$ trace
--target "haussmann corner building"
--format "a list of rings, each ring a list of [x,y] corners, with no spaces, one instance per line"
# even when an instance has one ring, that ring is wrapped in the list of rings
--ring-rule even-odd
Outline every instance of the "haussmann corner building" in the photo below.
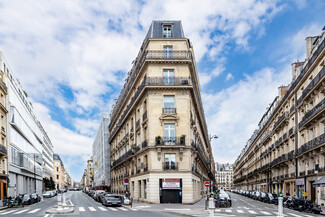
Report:
[[[200,89],[193,48],[189,39],[184,36],[181,21],[153,21],[145,38],[139,52],[129,73],[119,97],[112,109],[109,128],[110,135],[109,140],[111,151],[111,188],[114,193],[123,194],[128,191],[135,200],[151,203],[177,203],[192,204],[204,197],[207,190],[204,186],[204,181],[213,180],[215,176],[214,161],[211,149],[200,93]],[[129,180],[129,185],[124,184],[125,177]]]
[[[261,191],[293,196],[303,197],[307,195],[307,199],[320,205],[325,203],[325,188],[313,185],[325,178],[325,84],[325,31],[321,35],[306,37],[306,60],[301,62],[298,61],[292,64],[292,82],[287,86],[283,86],[279,87],[279,95],[273,100],[259,123],[259,127],[248,141],[235,163],[234,170],[234,184],[237,189]]]

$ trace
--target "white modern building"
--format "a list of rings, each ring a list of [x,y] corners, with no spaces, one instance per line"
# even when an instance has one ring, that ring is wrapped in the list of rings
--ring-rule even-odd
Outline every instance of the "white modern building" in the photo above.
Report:
[[[33,111],[33,106],[28,97],[27,93],[22,87],[18,79],[13,76],[12,71],[9,67],[9,65],[3,57],[2,53],[0,51],[0,63],[3,67],[6,78],[6,83],[8,88],[7,105],[7,109],[9,112],[7,120],[7,125],[8,163],[9,174],[8,193],[9,196],[15,196],[19,194],[30,193],[36,193],[41,194],[42,192],[43,166],[46,174],[50,176],[51,172],[46,170],[51,168],[51,165],[48,165],[50,156],[53,152],[53,147],[45,131],[36,117]]]
[[[108,141],[109,134],[108,130],[109,120],[109,115],[108,113],[104,113],[101,120],[92,148],[93,169],[94,173],[93,182],[93,188],[98,189],[105,189],[109,190],[110,186],[110,149]]]

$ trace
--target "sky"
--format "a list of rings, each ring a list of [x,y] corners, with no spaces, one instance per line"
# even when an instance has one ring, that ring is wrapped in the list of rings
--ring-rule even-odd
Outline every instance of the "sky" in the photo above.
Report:
[[[305,59],[305,40],[307,36],[320,35],[325,24],[325,0],[289,0],[285,1],[269,0],[167,0],[163,1],[153,0],[120,0],[116,1],[102,0],[46,0],[42,1],[30,0],[0,0],[0,48],[9,63],[14,75],[19,79],[34,105],[35,113],[47,132],[54,146],[54,151],[60,155],[73,180],[79,181],[86,166],[86,161],[91,154],[91,147],[103,112],[110,111],[113,101],[117,98],[150,25],[153,20],[181,20],[185,35],[192,42],[196,58],[205,113],[210,135],[217,135],[218,139],[211,140],[215,162],[233,163],[258,124],[267,107],[278,94],[277,86],[291,83],[291,63]]]

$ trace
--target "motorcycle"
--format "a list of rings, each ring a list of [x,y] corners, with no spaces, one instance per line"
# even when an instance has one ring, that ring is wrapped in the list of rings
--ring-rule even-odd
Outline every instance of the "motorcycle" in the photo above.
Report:
[[[311,200],[305,200],[304,209],[307,212],[311,213],[320,214],[321,210],[322,211],[320,206],[318,205],[312,204]]]
[[[19,196],[15,198],[11,197],[8,197],[8,207],[10,208],[22,205],[23,206],[21,202],[22,201],[21,196]]]
[[[303,199],[296,197],[292,197],[292,201],[291,206],[294,210],[296,210],[300,212],[304,211],[305,207],[304,204],[305,206],[305,201]]]

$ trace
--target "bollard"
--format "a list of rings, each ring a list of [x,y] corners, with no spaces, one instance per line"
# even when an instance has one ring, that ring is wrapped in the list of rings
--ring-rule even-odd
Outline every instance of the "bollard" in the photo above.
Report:
[[[61,204],[61,194],[58,194],[57,196],[58,206],[58,210],[62,209]]]
[[[212,198],[209,198],[209,217],[213,217],[214,216],[214,212],[215,208],[214,198],[210,197]]]
[[[64,192],[62,196],[63,196],[63,198],[62,205],[64,206],[68,205],[66,203],[66,194]]]
[[[283,217],[283,197],[278,197],[278,217]]]

